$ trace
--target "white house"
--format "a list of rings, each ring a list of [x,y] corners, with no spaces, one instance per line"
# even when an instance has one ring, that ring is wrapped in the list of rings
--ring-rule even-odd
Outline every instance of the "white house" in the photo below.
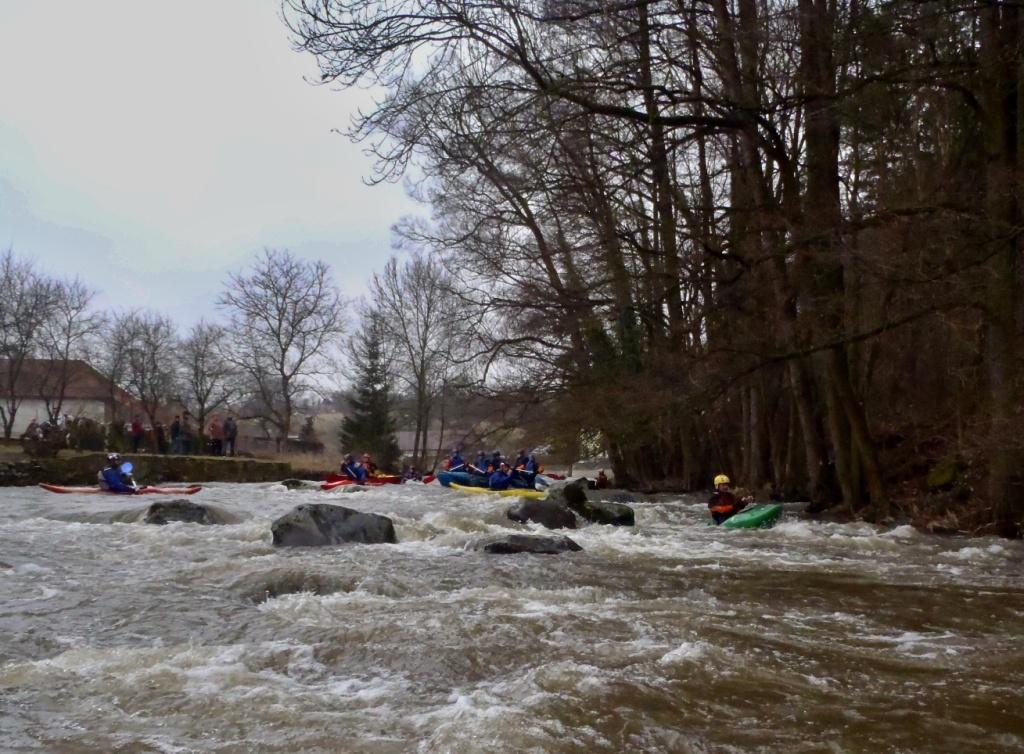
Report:
[[[60,413],[73,417],[86,417],[105,423],[113,420],[116,412],[120,418],[131,415],[132,403],[130,396],[107,379],[84,361],[74,360],[66,362],[67,372],[63,371],[65,362],[45,359],[29,359],[24,362],[14,384],[14,397],[20,400],[12,433],[13,437],[19,437],[33,420],[41,422],[48,418],[46,400],[54,402],[63,386],[64,395]],[[8,364],[0,359],[0,401],[6,406],[10,398]]]

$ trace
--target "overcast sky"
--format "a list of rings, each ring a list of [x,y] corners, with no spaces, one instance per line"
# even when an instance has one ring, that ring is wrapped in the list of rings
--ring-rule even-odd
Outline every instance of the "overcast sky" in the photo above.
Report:
[[[80,277],[99,291],[101,307],[149,307],[170,315],[184,325],[215,313],[213,305],[226,271],[241,269],[262,247],[288,248],[303,257],[323,259],[333,266],[341,288],[352,296],[363,292],[367,278],[390,254],[390,226],[403,215],[420,211],[397,185],[364,186],[371,165],[361,148],[331,130],[348,125],[351,113],[371,100],[365,91],[341,92],[309,84],[303,77],[317,78],[314,59],[291,49],[277,0],[48,0],[0,0],[0,247],[34,259],[48,272]]]

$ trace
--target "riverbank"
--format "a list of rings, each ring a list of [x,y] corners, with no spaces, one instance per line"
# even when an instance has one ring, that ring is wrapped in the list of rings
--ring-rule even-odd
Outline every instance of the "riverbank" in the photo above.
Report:
[[[170,482],[271,482],[293,477],[297,474],[290,463],[270,460],[200,456],[156,455],[140,454],[131,456],[135,479],[143,484],[160,484]],[[97,471],[105,465],[105,453],[89,453],[51,459],[31,459],[24,457],[5,458],[0,465],[0,486],[33,486],[43,482],[61,485],[87,485],[95,483]]]

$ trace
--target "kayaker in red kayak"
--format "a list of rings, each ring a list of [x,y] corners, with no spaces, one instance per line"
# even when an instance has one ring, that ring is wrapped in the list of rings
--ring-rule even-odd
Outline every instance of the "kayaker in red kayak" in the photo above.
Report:
[[[714,478],[715,490],[708,503],[708,507],[716,524],[720,524],[743,509],[753,499],[749,497],[738,499],[732,491],[730,478],[722,473]]]
[[[340,475],[359,483],[365,481],[368,473],[366,469],[360,464],[355,462],[353,454],[349,453],[344,456],[340,469]]]
[[[374,463],[370,454],[364,452],[361,461],[361,465],[365,472],[367,478],[376,476],[378,473],[378,466]]]
[[[107,464],[98,474],[99,488],[120,494],[134,494],[138,491],[138,487],[132,478],[130,471],[122,471],[123,462],[117,453],[112,453],[107,456]]]

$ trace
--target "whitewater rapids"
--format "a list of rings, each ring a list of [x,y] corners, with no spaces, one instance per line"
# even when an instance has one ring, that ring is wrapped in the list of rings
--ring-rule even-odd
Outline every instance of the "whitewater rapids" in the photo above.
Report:
[[[389,486],[355,494],[289,491],[278,485],[214,484],[190,499],[234,513],[240,524],[144,526],[136,514],[154,499],[59,495],[25,487],[0,489],[0,751],[7,752],[717,752],[1019,752],[1024,750],[1024,543],[999,540],[931,537],[910,529],[804,522],[792,511],[771,531],[723,530],[706,526],[706,508],[697,497],[675,497],[635,503],[635,529],[594,526],[568,532],[585,550],[556,556],[484,554],[464,547],[478,537],[519,528],[503,517],[510,501],[463,495],[435,486]],[[271,546],[270,521],[293,507],[307,502],[330,502],[392,517],[400,544],[281,550]]]

